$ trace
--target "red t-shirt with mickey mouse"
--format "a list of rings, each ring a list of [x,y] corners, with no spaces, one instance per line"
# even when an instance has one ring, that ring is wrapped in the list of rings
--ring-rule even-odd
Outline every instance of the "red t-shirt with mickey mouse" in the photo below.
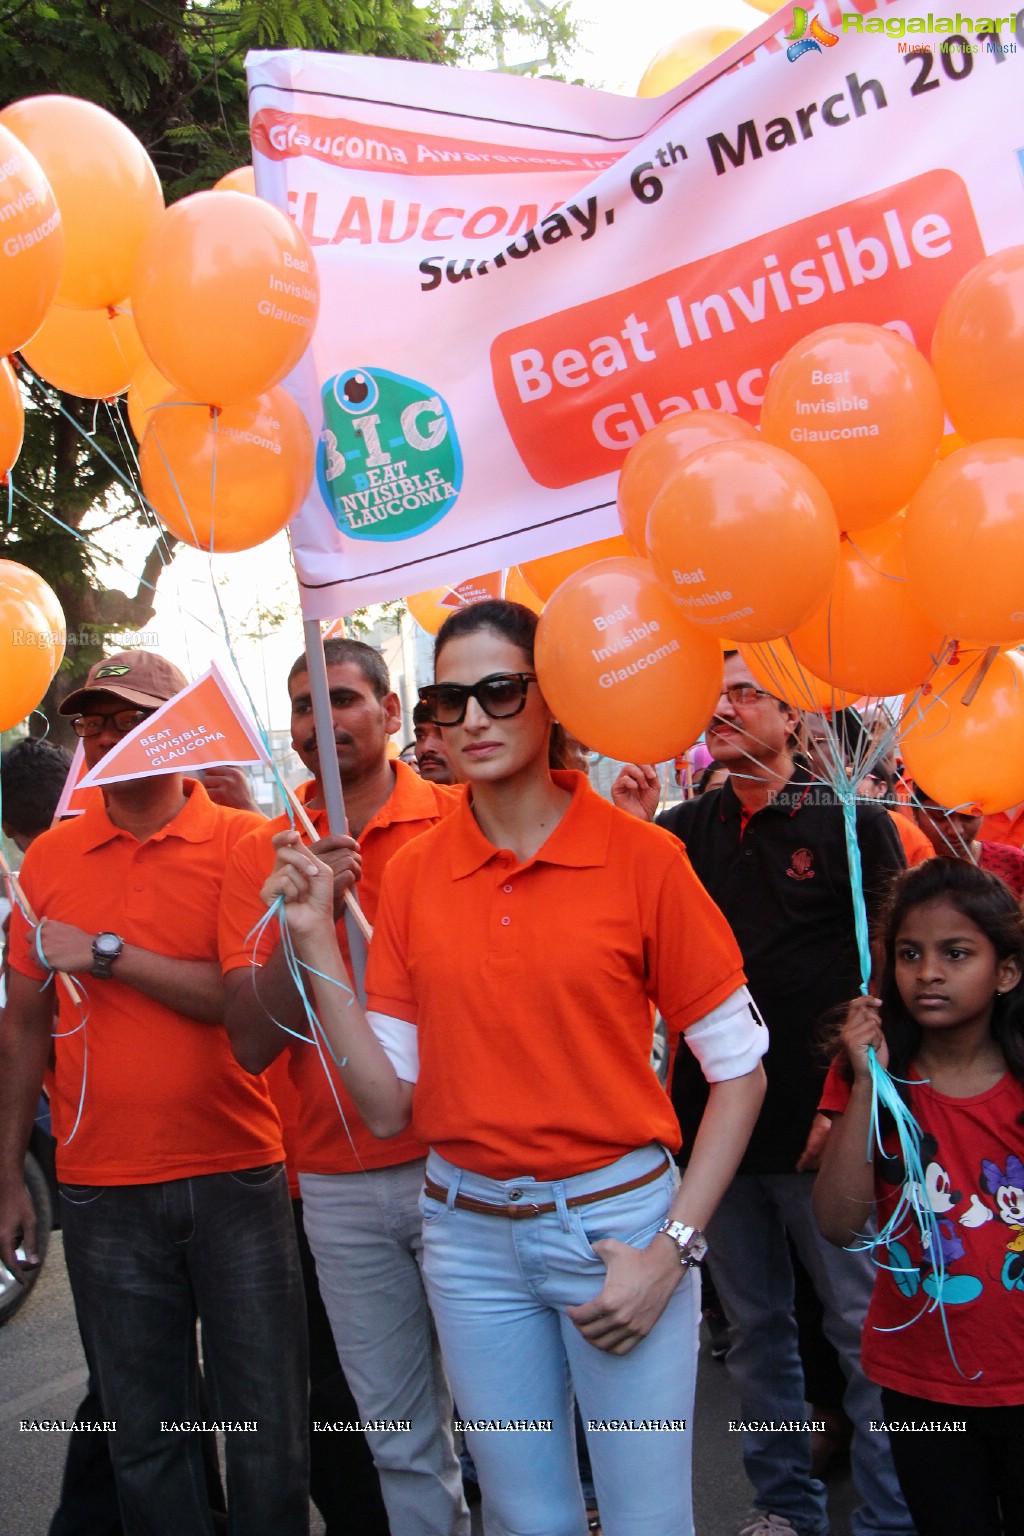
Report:
[[[1024,1298],[1024,1087],[1009,1071],[988,1091],[965,1099],[940,1094],[912,1075],[909,1106],[924,1135],[924,1195],[938,1222],[946,1275],[941,1287],[914,1220],[876,1259],[893,1268],[879,1268],[863,1336],[862,1365],[869,1379],[904,1394],[961,1406],[1004,1406],[1024,1403]],[[897,1203],[902,1172],[894,1156],[898,1151],[894,1132],[883,1139],[888,1160],[875,1155],[875,1193],[879,1228],[887,1221]],[[850,1087],[833,1063],[819,1104],[823,1113],[842,1113],[849,1103]],[[943,1332],[943,1311],[956,1365]],[[941,1311],[935,1301],[940,1292],[945,1303]]]

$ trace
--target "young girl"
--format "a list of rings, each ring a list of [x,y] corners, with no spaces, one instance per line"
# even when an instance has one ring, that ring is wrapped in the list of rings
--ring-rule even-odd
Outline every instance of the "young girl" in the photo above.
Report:
[[[880,1225],[891,1215],[906,1177],[892,1123],[883,1126],[884,1154],[869,1146],[872,1096],[867,1054],[869,1046],[893,1076],[922,1132],[922,1180],[907,1192],[920,1209],[930,1209],[937,1242],[921,1239],[918,1219],[911,1212],[882,1255],[862,1345],[864,1372],[881,1385],[887,1427],[899,1479],[920,1536],[1007,1536],[1024,1530],[1020,1492],[1024,1447],[1024,921],[1004,883],[967,862],[936,857],[906,872],[895,886],[885,926],[885,969],[880,999],[859,997],[849,1007],[820,1107],[834,1117],[813,1199],[824,1236],[839,1246],[851,1245],[867,1225],[874,1204]]]
[[[359,1111],[377,1135],[392,1135],[409,1122],[431,1148],[423,1197],[425,1278],[446,1364],[483,1490],[488,1531],[536,1536],[582,1536],[586,1528],[573,1436],[572,1392],[583,1413],[605,1536],[683,1536],[692,1531],[689,1471],[699,1292],[694,1265],[704,1248],[701,1234],[738,1162],[761,1104],[765,1031],[751,1011],[735,942],[675,839],[618,811],[591,791],[583,773],[548,769],[552,719],[533,672],[534,615],[517,604],[487,601],[459,611],[445,623],[435,643],[436,684],[421,690],[469,793],[459,811],[396,854],[385,876],[366,981],[371,1027],[337,982],[344,979],[331,913],[331,872],[284,833],[264,899],[284,895],[292,940],[311,973],[318,1011]],[[669,1155],[680,1140],[670,1102],[650,1068],[653,1002],[675,1036],[684,1028],[713,1085],[683,1183]]]

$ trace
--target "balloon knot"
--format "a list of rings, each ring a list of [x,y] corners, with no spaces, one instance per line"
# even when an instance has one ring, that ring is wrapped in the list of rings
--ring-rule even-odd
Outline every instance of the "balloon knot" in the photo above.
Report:
[[[925,683],[921,685],[920,693],[923,698],[931,695],[933,691],[931,683]]]
[[[948,665],[958,665],[961,660],[958,641],[954,640],[952,645],[952,649],[947,662]]]
[[[216,420],[222,412],[222,408],[211,404],[209,407],[210,416],[212,420]]]
[[[845,530],[841,530],[839,535],[841,543],[849,541],[849,535]]]

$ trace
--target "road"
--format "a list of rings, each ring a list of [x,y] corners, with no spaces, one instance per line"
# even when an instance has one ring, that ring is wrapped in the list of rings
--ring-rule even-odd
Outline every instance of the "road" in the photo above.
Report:
[[[55,1231],[44,1270],[32,1296],[12,1322],[0,1330],[0,1524],[0,1536],[46,1536],[50,1516],[56,1504],[65,1450],[65,1436],[58,1433],[26,1433],[19,1430],[20,1419],[71,1419],[83,1393],[86,1376],[63,1259],[60,1234]],[[742,1470],[739,1435],[728,1432],[728,1422],[739,1414],[724,1366],[712,1360],[705,1346],[702,1351],[698,1382],[694,1450],[696,1529],[699,1536],[734,1536],[749,1506],[749,1489]],[[847,1475],[829,1484],[833,1536],[850,1536],[849,1516],[855,1497]],[[321,1534],[324,1526],[314,1514],[312,1536]]]

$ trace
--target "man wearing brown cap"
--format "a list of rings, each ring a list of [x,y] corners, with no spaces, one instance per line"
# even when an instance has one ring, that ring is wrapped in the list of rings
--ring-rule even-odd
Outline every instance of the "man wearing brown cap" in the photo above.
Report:
[[[209,1411],[226,1434],[230,1530],[242,1536],[303,1536],[308,1529],[305,1338],[302,1293],[277,1117],[263,1084],[236,1066],[221,1020],[222,996],[216,929],[220,884],[230,850],[259,820],[250,813],[214,805],[199,783],[170,773],[110,785],[84,814],[41,835],[28,852],[20,876],[26,907],[12,916],[8,1004],[0,1044],[0,1257],[16,1275],[33,1262],[35,1224],[21,1174],[24,1150],[53,1032],[51,989],[41,990],[51,969],[74,975],[81,1001],[60,985],[53,1112],[65,1253],[83,1338],[104,1407],[126,1536],[207,1536],[212,1531],[201,1462],[202,1419],[195,1394],[195,1323],[201,1320]],[[151,652],[131,651],[103,660],[60,706],[82,739],[88,768],[187,683],[176,667]]]

